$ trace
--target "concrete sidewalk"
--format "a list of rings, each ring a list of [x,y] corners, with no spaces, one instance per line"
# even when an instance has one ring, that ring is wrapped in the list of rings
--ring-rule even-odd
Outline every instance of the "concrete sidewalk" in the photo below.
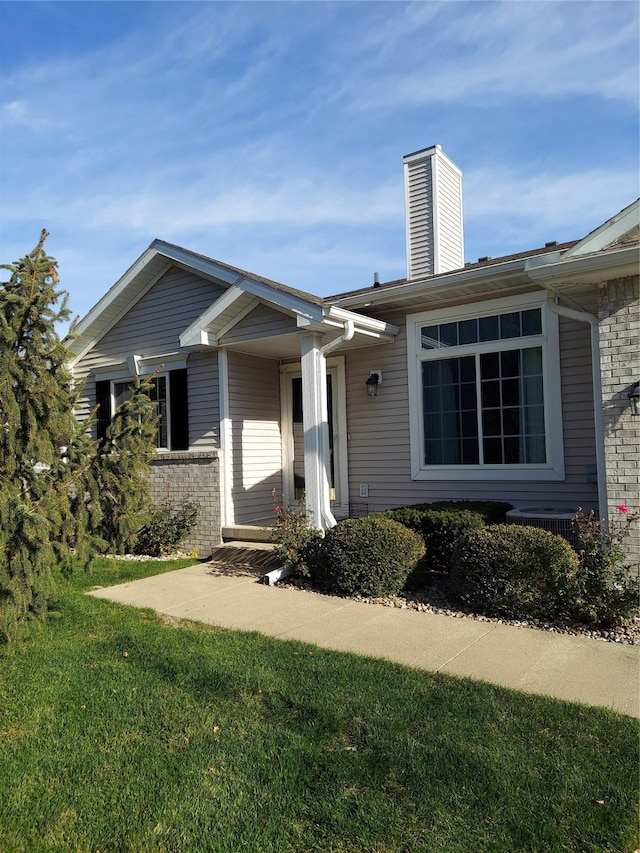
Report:
[[[640,717],[640,648],[525,628],[366,604],[336,597],[268,586],[257,581],[257,575],[239,567],[223,568],[207,563],[112,587],[91,591],[93,596],[139,607],[149,607],[163,614],[234,629],[257,631],[276,638],[298,640],[337,650],[383,658],[417,668],[483,680],[514,689],[612,709],[634,717]]]

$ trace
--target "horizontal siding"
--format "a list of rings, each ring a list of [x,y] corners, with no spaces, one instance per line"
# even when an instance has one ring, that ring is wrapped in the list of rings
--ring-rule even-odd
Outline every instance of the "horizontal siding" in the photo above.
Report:
[[[224,292],[224,288],[173,266],[136,304],[95,346],[94,357],[107,359],[120,356],[134,343],[136,353],[143,357],[180,350],[179,335]]]
[[[238,344],[248,340],[273,337],[292,332],[297,332],[296,320],[266,305],[261,304],[253,310],[227,333],[219,343],[226,345]]]
[[[85,390],[78,414],[85,417],[95,405],[95,383],[91,374],[93,370],[124,360],[135,353],[143,358],[183,351],[179,342],[179,335],[224,292],[224,288],[177,267],[172,267],[88,353],[75,366],[74,373],[77,378],[86,381]],[[219,405],[217,356],[215,352],[195,352],[187,350],[190,448],[197,450],[219,448]]]
[[[218,362],[217,352],[195,352],[190,355],[187,362],[188,380],[189,428],[189,450],[202,450],[220,447],[219,381]]]
[[[234,519],[236,523],[246,523],[273,515],[272,489],[282,494],[282,462],[280,420],[280,381],[278,361],[254,357],[236,352],[229,352],[229,414],[231,422],[231,439],[232,443],[231,462],[232,499],[234,507]]]
[[[430,500],[475,498],[508,500],[515,505],[550,503],[569,505],[595,506],[597,502],[596,486],[587,483],[587,467],[595,464],[595,449],[589,339],[589,330],[586,325],[560,319],[565,465],[564,482],[492,481],[411,481],[410,445],[406,353],[405,318],[403,314],[392,312],[382,318],[401,327],[401,332],[393,343],[347,353],[346,366],[350,501],[358,505],[367,504],[370,511]],[[383,381],[375,398],[367,397],[364,381],[374,367],[382,371]],[[359,484],[369,484],[368,502],[359,497]]]

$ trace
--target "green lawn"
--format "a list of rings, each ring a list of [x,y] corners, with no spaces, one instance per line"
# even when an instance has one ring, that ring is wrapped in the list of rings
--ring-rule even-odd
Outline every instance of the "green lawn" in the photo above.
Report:
[[[15,851],[186,851],[274,851],[428,851],[432,853],[633,851],[637,846],[638,724],[622,715],[541,698],[291,642],[193,624],[167,625],[156,615],[84,596],[81,590],[186,564],[125,563],[101,560],[95,574],[60,583],[60,603],[42,630],[26,634],[14,648],[0,651],[0,851]]]

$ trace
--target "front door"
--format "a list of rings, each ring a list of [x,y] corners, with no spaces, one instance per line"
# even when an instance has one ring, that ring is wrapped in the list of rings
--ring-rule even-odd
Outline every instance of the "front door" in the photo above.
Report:
[[[284,365],[281,369],[283,457],[283,485],[285,500],[290,502],[302,500],[305,488],[303,412],[302,403],[302,379],[299,365]],[[327,361],[327,416],[329,439],[329,458],[327,462],[327,472],[330,488],[331,511],[338,517],[348,515],[348,493],[346,465],[346,409],[344,399],[344,358],[334,358]]]

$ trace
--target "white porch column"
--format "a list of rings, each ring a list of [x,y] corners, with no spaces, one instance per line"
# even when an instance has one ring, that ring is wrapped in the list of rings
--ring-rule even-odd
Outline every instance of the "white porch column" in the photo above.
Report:
[[[331,511],[329,478],[327,473],[329,461],[329,436],[327,419],[326,372],[326,360],[321,347],[321,335],[309,334],[301,337],[301,361],[302,383],[306,509],[310,513],[312,523],[315,527],[325,530],[336,525],[336,521]]]

